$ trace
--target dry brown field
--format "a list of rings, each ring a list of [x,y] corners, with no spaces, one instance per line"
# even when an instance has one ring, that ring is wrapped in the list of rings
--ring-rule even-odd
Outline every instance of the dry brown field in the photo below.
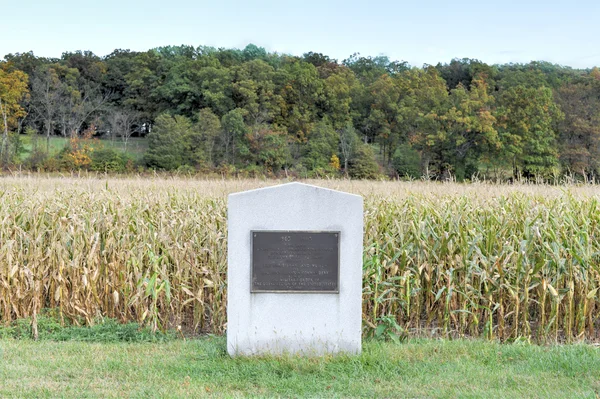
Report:
[[[539,341],[598,341],[600,269],[600,187],[592,186],[509,185],[379,181],[311,180],[305,183],[359,194],[365,197],[363,317],[365,336],[379,332],[402,335],[453,336],[478,336],[499,340],[528,339]],[[0,322],[7,325],[19,318],[32,318],[48,309],[63,321],[89,325],[104,317],[137,322],[157,328],[182,327],[186,333],[222,333],[226,328],[227,193],[284,183],[271,180],[206,180],[160,176],[119,178],[96,176],[62,177],[33,175],[0,176]]]

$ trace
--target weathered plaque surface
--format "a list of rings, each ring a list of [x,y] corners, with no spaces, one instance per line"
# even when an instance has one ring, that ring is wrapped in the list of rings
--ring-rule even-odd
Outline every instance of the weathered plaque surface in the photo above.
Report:
[[[252,231],[252,269],[251,292],[322,293],[339,293],[339,232],[283,231]]]

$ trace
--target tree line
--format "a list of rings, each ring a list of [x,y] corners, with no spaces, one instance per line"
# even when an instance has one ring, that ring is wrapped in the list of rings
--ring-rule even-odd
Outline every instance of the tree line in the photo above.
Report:
[[[127,142],[134,135],[147,137],[148,149],[137,167],[167,170],[257,174],[295,174],[301,176],[348,175],[359,179],[387,176],[438,179],[469,179],[475,176],[494,178],[577,176],[586,179],[596,178],[600,172],[600,69],[575,69],[545,62],[522,64],[489,65],[474,59],[454,59],[449,63],[416,67],[381,56],[365,57],[355,54],[340,62],[320,53],[309,52],[300,57],[269,52],[252,44],[242,50],[183,45],[160,47],[142,53],[119,49],[102,58],[88,51],[66,52],[59,58],[37,57],[31,52],[6,55],[0,63],[0,116],[2,124],[0,159],[3,165],[19,163],[32,168],[91,167],[119,170],[132,160],[114,150],[95,150],[87,142],[98,135]],[[50,154],[50,138],[54,136],[72,139],[60,154]],[[26,150],[24,138],[45,138],[37,144]]]

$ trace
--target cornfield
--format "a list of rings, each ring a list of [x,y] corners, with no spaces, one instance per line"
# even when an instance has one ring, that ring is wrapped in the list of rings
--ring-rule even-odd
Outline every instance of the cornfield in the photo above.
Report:
[[[600,190],[592,186],[575,186],[503,185],[406,182],[308,181],[310,183],[363,195],[365,199],[363,310],[364,331],[367,336],[383,325],[413,335],[462,337],[467,336],[504,340],[529,339],[541,342],[598,340],[600,269]],[[227,193],[279,183],[254,180],[213,181],[178,178],[159,178],[44,177],[36,175],[0,178],[0,323],[7,324],[24,317],[34,318],[44,309],[52,309],[62,321],[88,325],[103,317],[134,321],[157,328],[184,327],[184,331],[222,333],[226,328],[227,216]]]

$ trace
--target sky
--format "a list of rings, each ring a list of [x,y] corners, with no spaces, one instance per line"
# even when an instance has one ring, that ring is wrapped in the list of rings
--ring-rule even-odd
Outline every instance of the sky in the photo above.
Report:
[[[158,1],[106,0],[0,0],[2,15],[0,27],[0,57],[10,53],[33,51],[37,56],[58,57],[65,51],[89,50],[102,57],[117,48],[144,51],[158,46],[188,44],[242,49],[251,42],[270,51],[298,55],[311,51],[325,54],[341,61],[356,52],[364,56],[386,55],[392,60],[407,61],[414,66],[449,62],[453,58],[474,58],[490,64],[542,60],[577,68],[600,66],[600,1],[586,0],[559,1],[552,0],[454,1],[301,0],[223,1],[185,0]]]

